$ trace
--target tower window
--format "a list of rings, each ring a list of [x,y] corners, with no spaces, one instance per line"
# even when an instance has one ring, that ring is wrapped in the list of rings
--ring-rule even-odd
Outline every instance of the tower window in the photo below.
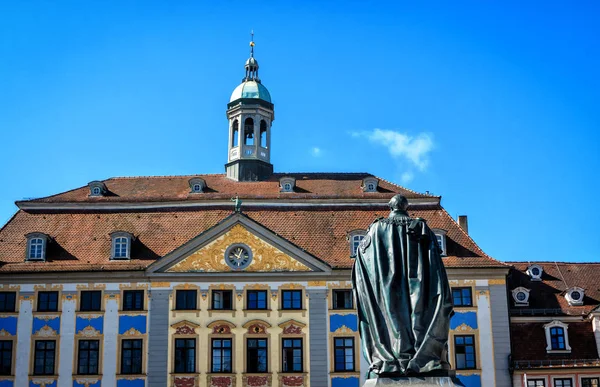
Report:
[[[266,121],[262,120],[261,119],[260,128],[260,146],[264,148],[267,148],[267,125]]]
[[[232,125],[232,147],[237,147],[239,144],[239,124],[237,120],[234,120],[234,121]]]
[[[244,122],[244,145],[254,145],[254,123],[252,118],[247,118]]]

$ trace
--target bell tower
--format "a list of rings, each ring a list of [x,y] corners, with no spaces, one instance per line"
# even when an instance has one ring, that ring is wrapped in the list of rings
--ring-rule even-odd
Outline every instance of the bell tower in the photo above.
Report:
[[[240,85],[236,87],[231,96],[230,101],[227,106],[227,117],[229,122],[228,161],[225,165],[227,177],[237,181],[258,181],[268,179],[273,173],[273,166],[270,162],[271,140],[271,126],[274,119],[274,106],[267,88],[262,84],[258,74],[259,65],[254,56],[254,41],[252,32],[252,39],[250,43],[250,56],[245,65],[245,75]]]

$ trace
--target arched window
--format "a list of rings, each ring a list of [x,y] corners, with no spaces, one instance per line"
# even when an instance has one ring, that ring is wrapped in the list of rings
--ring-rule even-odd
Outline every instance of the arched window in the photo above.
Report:
[[[355,257],[356,255],[361,242],[365,236],[367,231],[363,230],[354,230],[348,233],[348,239],[350,243],[350,253],[351,257]]]
[[[244,122],[244,145],[254,145],[254,123],[252,118],[247,118]]]
[[[100,187],[93,187],[92,191],[92,195],[95,196],[99,196],[101,194],[101,190]]]
[[[118,231],[111,234],[112,242],[112,259],[130,259],[131,243],[132,235],[126,232]]]
[[[128,239],[124,237],[118,237],[120,238],[115,238],[114,247],[114,258],[127,258]]]
[[[233,124],[232,125],[232,147],[236,147],[239,146],[239,125],[238,120],[234,120]]]
[[[43,238],[31,238],[29,242],[29,250],[28,259],[33,260],[40,260],[44,259],[44,258],[43,254],[44,242]]]
[[[267,148],[267,124],[265,120],[261,120],[260,127],[260,146],[264,148]]]
[[[569,344],[568,331],[568,325],[561,321],[555,320],[543,326],[546,333],[546,340],[547,344],[546,351],[549,353],[561,353],[570,352],[571,348]]]

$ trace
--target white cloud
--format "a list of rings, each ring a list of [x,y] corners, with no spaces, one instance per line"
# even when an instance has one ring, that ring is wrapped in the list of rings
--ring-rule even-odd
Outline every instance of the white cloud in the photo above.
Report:
[[[314,156],[312,157],[317,157],[321,156],[322,152],[322,150],[318,147],[315,147],[311,148],[311,154]]]
[[[406,184],[410,183],[413,179],[414,178],[414,174],[411,172],[410,171],[402,173],[401,178],[401,180],[402,184]]]
[[[425,133],[421,133],[415,136],[412,136],[392,130],[380,129],[377,128],[369,132],[354,132],[350,133],[352,137],[356,137],[363,136],[373,143],[385,146],[392,157],[397,158],[405,158],[421,171],[423,171],[427,168],[429,161],[428,153],[433,149],[433,137],[429,134]],[[412,180],[412,173],[410,177]]]

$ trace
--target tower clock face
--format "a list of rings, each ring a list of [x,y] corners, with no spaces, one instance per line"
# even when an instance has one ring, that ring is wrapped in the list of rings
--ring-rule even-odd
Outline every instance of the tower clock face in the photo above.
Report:
[[[243,244],[233,244],[226,249],[225,254],[225,261],[232,269],[236,270],[240,270],[246,268],[251,263],[252,259],[252,253],[251,249],[247,246]]]

